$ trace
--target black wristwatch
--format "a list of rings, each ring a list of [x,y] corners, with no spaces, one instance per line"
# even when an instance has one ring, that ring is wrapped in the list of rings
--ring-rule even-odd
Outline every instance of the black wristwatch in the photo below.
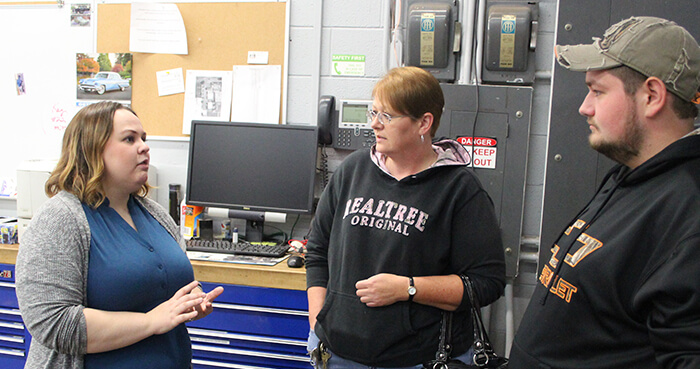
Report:
[[[409,295],[408,301],[411,302],[412,302],[415,295],[417,291],[415,286],[413,277],[409,277],[409,286],[407,291]]]

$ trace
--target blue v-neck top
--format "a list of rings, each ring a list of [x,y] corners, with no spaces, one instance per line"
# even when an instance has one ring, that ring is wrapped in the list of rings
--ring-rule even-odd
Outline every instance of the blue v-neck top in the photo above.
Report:
[[[173,296],[176,291],[195,279],[189,260],[176,241],[152,215],[131,197],[128,202],[128,208],[137,230],[131,227],[109,204],[108,199],[96,209],[82,204],[90,227],[91,235],[87,289],[87,307],[103,310],[114,311],[148,312]],[[192,356],[191,345],[185,325],[181,324],[166,334],[155,335],[124,348],[102,353],[85,355],[85,368],[161,368],[166,369],[189,368]]]

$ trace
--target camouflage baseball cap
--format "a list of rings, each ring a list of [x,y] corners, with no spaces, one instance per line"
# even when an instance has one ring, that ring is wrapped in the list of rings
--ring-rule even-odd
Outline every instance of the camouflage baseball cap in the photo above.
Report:
[[[654,17],[631,17],[616,24],[607,29],[602,39],[594,37],[591,45],[556,45],[556,59],[560,65],[573,71],[591,71],[608,69],[624,65],[633,69],[648,77],[654,76],[662,80],[670,91],[684,100],[700,104],[700,48],[697,42],[687,30],[671,21]]]

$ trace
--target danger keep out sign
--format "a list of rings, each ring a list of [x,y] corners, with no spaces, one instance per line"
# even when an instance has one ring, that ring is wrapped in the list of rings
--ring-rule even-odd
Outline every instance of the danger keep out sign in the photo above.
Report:
[[[481,137],[458,137],[457,141],[464,146],[470,155],[472,168],[482,168],[495,169],[496,167],[497,145],[497,140],[493,138]]]

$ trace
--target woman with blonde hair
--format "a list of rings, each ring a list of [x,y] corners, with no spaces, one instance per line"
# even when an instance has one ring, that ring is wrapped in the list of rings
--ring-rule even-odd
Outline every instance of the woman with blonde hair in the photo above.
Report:
[[[212,311],[212,302],[223,290],[220,286],[206,295],[194,279],[192,267],[184,251],[184,242],[174,221],[163,207],[146,197],[150,187],[147,183],[150,158],[145,132],[139,119],[131,109],[114,102],[100,102],[81,109],[70,122],[64,135],[60,159],[46,184],[46,192],[50,198],[34,216],[21,242],[16,265],[16,289],[22,317],[32,337],[26,368],[190,368],[192,353],[185,322],[204,317]]]

